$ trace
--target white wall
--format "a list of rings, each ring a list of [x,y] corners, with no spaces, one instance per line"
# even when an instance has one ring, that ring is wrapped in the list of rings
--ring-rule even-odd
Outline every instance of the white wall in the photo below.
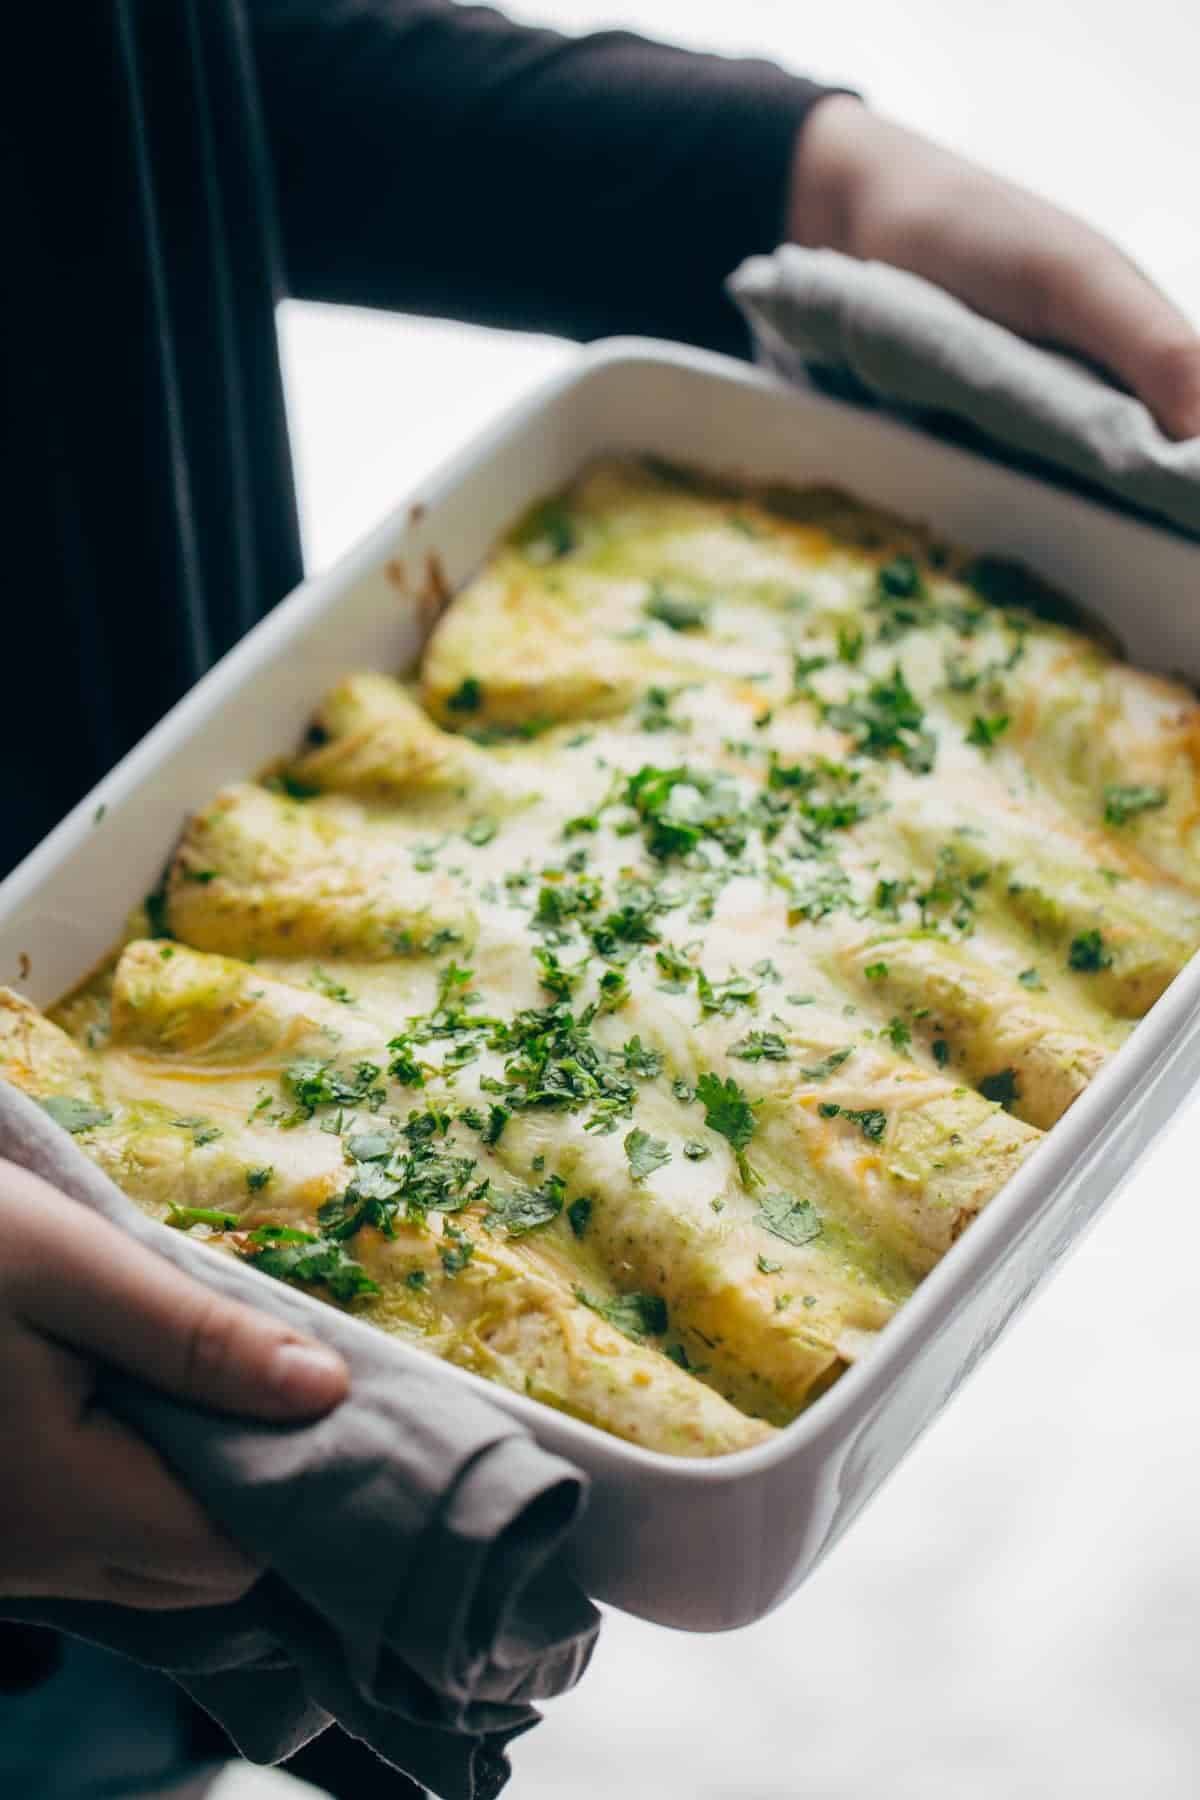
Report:
[[[733,1638],[686,1639],[611,1615],[590,1677],[517,1749],[514,1800],[959,1800],[1075,1800],[1193,1800],[1200,1790],[1200,1113],[1192,1108],[1061,1275],[1010,1335],[825,1567],[779,1615]],[[1194,1],[986,0],[845,0],[820,7],[789,0],[633,0],[618,14],[580,0],[545,0],[520,12],[573,29],[614,22],[706,46],[766,53],[796,68],[859,84],[878,106],[1045,191],[1115,234],[1200,317],[1200,13]],[[284,322],[310,560],[328,561],[402,489],[508,399],[572,352],[557,342],[294,305]]]

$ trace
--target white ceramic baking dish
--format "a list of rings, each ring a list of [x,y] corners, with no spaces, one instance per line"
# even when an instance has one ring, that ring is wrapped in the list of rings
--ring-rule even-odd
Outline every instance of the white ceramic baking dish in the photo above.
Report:
[[[830,480],[979,548],[1017,555],[1081,599],[1116,632],[1140,664],[1200,676],[1200,548],[926,438],[899,424],[775,382],[735,362],[675,347],[631,340],[594,346],[419,487],[356,550],[291,596],[202,682],[0,887],[0,978],[46,1004],[79,979],[116,939],[130,905],[153,885],[187,811],[298,740],[320,695],[347,670],[368,665],[397,670],[414,662],[439,588],[461,584],[530,499],[568,480],[594,453],[628,448],[790,484]],[[866,1358],[771,1443],[709,1463],[682,1462],[632,1447],[538,1404],[485,1383],[489,1398],[523,1418],[539,1439],[589,1471],[593,1495],[576,1544],[581,1576],[596,1596],[656,1621],[698,1631],[748,1624],[781,1601],[814,1567],[1126,1175],[1200,1075],[1200,960],[1194,959],[1106,1069],[924,1283]],[[446,1388],[478,1378],[444,1365]],[[397,1359],[421,1354],[396,1343]]]

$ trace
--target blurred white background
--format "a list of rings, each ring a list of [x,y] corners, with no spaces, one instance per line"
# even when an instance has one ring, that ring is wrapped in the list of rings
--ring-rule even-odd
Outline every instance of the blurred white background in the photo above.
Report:
[[[1200,1781],[1200,1106],[1191,1107],[1061,1274],[1015,1328],[821,1571],[772,1619],[731,1637],[689,1639],[610,1613],[590,1675],[515,1751],[514,1800],[947,1800],[1196,1799]],[[1200,319],[1200,115],[1193,86],[1200,61],[1200,11],[1193,0],[956,0],[848,0],[816,6],[793,0],[631,0],[618,12],[581,0],[545,0],[510,10],[573,30],[614,23],[701,46],[769,55],[794,69],[857,84],[877,107],[1069,205],[1119,238]],[[310,564],[324,565],[437,461],[512,399],[575,352],[559,342],[333,309],[289,305],[283,327]]]

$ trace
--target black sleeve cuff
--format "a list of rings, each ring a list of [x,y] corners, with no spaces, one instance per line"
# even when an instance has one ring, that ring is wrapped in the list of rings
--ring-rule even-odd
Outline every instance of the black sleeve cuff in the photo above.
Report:
[[[260,0],[251,12],[269,134],[275,161],[291,292],[307,297],[383,306],[587,338],[614,332],[647,333],[743,352],[745,330],[721,286],[744,255],[773,248],[783,234],[794,141],[812,107],[830,91],[764,62],[692,53],[617,31],[577,39],[515,25],[487,8],[453,6],[446,0]]]

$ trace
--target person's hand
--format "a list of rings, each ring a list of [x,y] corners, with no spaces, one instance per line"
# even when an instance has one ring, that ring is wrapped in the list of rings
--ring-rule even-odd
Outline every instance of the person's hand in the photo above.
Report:
[[[1184,316],[1115,245],[1072,215],[873,113],[854,97],[833,95],[815,107],[799,136],[793,170],[788,228],[796,242],[900,266],[939,285],[982,313],[1033,339],[1073,351],[1102,366],[1146,402],[1167,434],[1176,438],[1200,437],[1200,336]]]
[[[221,1297],[26,1171],[0,1161],[0,1597],[55,1596],[161,1610],[222,1603],[238,1598],[252,1585],[259,1571],[212,1522],[148,1444],[96,1403],[98,1362],[132,1372],[166,1392],[213,1409],[276,1421],[320,1415],[344,1398],[348,1374],[339,1357],[273,1318]]]

